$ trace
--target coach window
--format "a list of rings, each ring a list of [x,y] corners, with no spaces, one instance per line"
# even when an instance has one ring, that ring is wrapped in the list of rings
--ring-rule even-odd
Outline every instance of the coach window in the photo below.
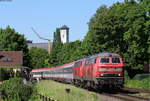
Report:
[[[91,58],[89,61],[89,64],[93,64],[93,62]]]
[[[80,67],[81,65],[81,61],[75,63],[74,67]]]
[[[88,63],[89,64],[94,64],[94,59],[90,59]]]
[[[86,60],[85,65],[88,65],[89,64],[89,60]]]
[[[94,57],[92,60],[92,64],[96,63],[96,59]]]
[[[109,58],[101,58],[100,64],[101,63],[109,63]]]
[[[67,70],[68,73],[72,73],[72,68],[70,67],[68,67]]]

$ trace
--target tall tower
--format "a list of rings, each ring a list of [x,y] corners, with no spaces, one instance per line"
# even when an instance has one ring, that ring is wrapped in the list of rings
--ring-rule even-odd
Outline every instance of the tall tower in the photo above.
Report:
[[[60,30],[60,35],[61,41],[63,44],[67,42],[69,42],[69,28],[65,25],[61,27]]]

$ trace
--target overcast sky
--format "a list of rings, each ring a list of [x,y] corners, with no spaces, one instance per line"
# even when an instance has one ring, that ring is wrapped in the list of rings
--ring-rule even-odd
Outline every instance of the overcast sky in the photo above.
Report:
[[[72,41],[78,40],[82,40],[86,34],[88,30],[88,27],[87,22],[88,24],[90,18],[94,15],[96,11],[100,6],[104,4],[108,6],[110,6],[116,2],[119,1],[119,2],[123,2],[125,0],[0,0],[0,28],[4,28],[9,25],[13,28],[18,32],[25,35],[25,37],[29,40],[33,40],[33,42],[46,42],[42,40],[41,40],[32,32],[31,27],[32,27],[43,37],[49,38],[53,36],[53,33],[58,26],[58,28],[64,25],[67,25],[70,29],[70,35],[69,40]]]

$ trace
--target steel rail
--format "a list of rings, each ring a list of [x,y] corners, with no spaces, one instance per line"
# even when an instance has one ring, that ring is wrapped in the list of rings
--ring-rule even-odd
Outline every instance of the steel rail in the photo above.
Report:
[[[141,89],[135,88],[122,88],[122,90],[125,90],[135,92],[145,93],[149,93],[150,95],[150,90]]]

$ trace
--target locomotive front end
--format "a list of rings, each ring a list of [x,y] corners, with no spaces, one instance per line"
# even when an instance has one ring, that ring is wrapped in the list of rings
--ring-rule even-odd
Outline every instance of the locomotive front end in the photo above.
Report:
[[[120,56],[111,54],[108,55],[110,56],[105,56],[99,57],[99,63],[97,65],[96,79],[98,84],[99,85],[103,87],[104,86],[109,87],[122,88],[124,83],[124,74],[123,69],[124,63],[123,65],[123,60]]]

